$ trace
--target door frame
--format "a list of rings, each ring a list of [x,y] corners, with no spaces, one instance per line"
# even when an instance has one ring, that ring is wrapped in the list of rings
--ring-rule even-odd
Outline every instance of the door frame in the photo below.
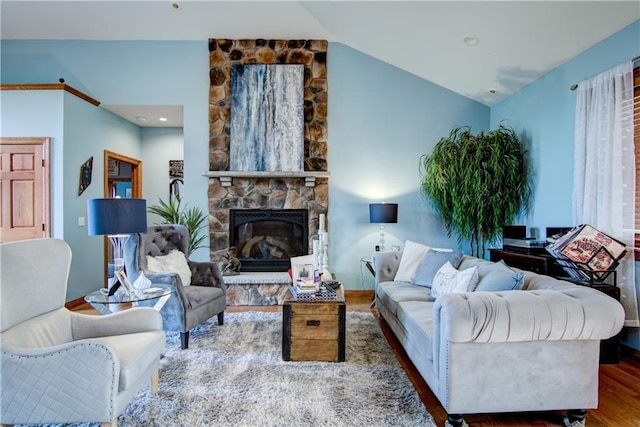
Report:
[[[111,198],[108,171],[108,166],[109,160],[115,160],[121,162],[131,164],[131,198],[142,198],[142,162],[143,161],[108,150],[104,150],[104,163],[103,174],[104,196],[106,198]],[[104,236],[104,286],[106,287],[108,283],[108,273],[109,251],[111,244],[107,236]]]
[[[110,193],[108,171],[108,164],[111,159],[132,165],[131,172],[132,198],[142,198],[142,161],[137,159],[114,152],[106,150],[104,150],[104,167],[103,172],[104,194],[104,198],[110,198]]]

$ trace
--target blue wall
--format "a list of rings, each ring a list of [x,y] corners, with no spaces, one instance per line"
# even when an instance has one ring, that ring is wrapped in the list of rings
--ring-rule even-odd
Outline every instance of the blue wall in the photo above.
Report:
[[[30,137],[35,136],[50,137],[51,218],[51,234],[56,237],[63,236],[64,227],[63,192],[64,186],[52,184],[62,182],[64,167],[63,163],[64,107],[64,94],[60,91],[0,91],[0,131],[2,136]]]
[[[0,79],[3,83],[57,83],[59,78],[64,78],[67,84],[108,105],[184,105],[184,125],[185,197],[192,204],[206,211],[208,207],[207,198],[208,180],[200,174],[208,169],[208,120],[209,62],[207,41],[188,42],[156,41],[47,41],[1,40],[0,51],[2,64]],[[208,250],[200,249],[191,256],[195,260],[208,260]]]
[[[360,258],[371,254],[378,239],[378,227],[368,223],[368,203],[382,200],[400,203],[399,224],[388,227],[388,246],[411,239],[439,246],[456,246],[446,237],[438,219],[419,195],[418,159],[455,125],[471,124],[476,130],[486,129],[489,122],[489,108],[340,44],[331,43],[328,52],[329,132],[330,205],[328,217],[330,244],[331,268],[350,290],[361,288]],[[207,41],[179,42],[5,41],[1,43],[1,82],[6,83],[29,83],[56,82],[62,76],[67,83],[106,104],[125,105],[184,105],[185,201],[206,210],[208,181],[200,174],[208,169],[208,63]],[[206,250],[199,250],[191,257],[196,260],[209,258]]]
[[[183,160],[184,155],[183,150],[184,141],[182,128],[142,128],[143,192],[143,196],[147,201],[147,206],[157,205],[160,198],[167,203],[169,197],[169,185],[171,181],[169,177],[169,160]],[[162,221],[156,214],[148,214],[148,224],[150,225]],[[184,185],[180,185],[180,193],[183,194],[185,190]],[[183,196],[184,203],[187,203]]]
[[[103,283],[103,238],[98,236],[88,236],[86,226],[78,226],[78,217],[86,217],[86,201],[91,198],[103,197],[103,153],[105,149],[118,152],[136,158],[140,158],[140,131],[138,127],[114,115],[108,111],[90,104],[66,92],[60,91],[2,91],[2,136],[47,136],[51,138],[51,210],[52,236],[63,239],[71,246],[73,255],[67,293],[67,300],[75,299],[101,287]],[[78,189],[80,166],[93,156],[92,184],[79,196]]]
[[[420,193],[419,159],[424,154],[429,153],[441,137],[448,135],[452,126],[469,124],[475,131],[486,130],[489,122],[489,108],[402,70],[339,43],[332,43],[329,48],[328,67],[329,107],[329,130],[328,163],[331,174],[328,222],[330,245],[330,268],[349,289],[373,288],[370,273],[361,269],[360,258],[371,255],[379,240],[379,225],[369,223],[368,204],[382,201],[399,204],[397,223],[385,226],[387,250],[393,245],[403,246],[406,239],[440,247],[458,247],[454,236],[449,240],[439,219]]]
[[[534,187],[533,208],[529,215],[522,223],[538,228],[543,233],[547,226],[572,226],[573,147],[576,91],[570,91],[571,86],[640,55],[640,20],[629,26],[542,77],[495,106],[491,110],[491,126],[495,128],[503,119],[525,138],[529,145],[534,165]],[[624,343],[640,350],[640,328],[631,328],[625,331]],[[636,274],[636,290],[640,295],[640,274]]]

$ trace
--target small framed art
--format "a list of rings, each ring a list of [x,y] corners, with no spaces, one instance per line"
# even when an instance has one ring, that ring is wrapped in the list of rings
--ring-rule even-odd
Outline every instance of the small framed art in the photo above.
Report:
[[[132,285],[128,279],[124,270],[119,270],[114,273],[125,290],[129,295],[133,295],[135,291]]]
[[[91,183],[92,177],[92,171],[93,155],[86,162],[81,165],[80,172],[79,182],[78,197],[88,188]]]

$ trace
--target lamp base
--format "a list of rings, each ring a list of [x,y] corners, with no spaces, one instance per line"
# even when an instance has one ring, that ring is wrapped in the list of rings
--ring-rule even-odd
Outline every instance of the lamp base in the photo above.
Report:
[[[385,249],[385,241],[384,224],[381,223],[380,226],[380,236],[379,247],[379,251],[384,251]]]

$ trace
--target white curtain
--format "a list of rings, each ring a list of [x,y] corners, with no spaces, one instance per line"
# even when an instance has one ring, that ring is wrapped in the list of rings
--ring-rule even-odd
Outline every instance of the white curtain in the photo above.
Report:
[[[633,132],[633,65],[631,61],[579,83],[577,92],[574,147],[573,219],[575,224],[589,224],[626,244],[627,253],[617,269],[617,282],[621,290],[621,300],[626,312],[625,326],[640,326],[635,281],[634,236],[635,186],[635,162]]]

